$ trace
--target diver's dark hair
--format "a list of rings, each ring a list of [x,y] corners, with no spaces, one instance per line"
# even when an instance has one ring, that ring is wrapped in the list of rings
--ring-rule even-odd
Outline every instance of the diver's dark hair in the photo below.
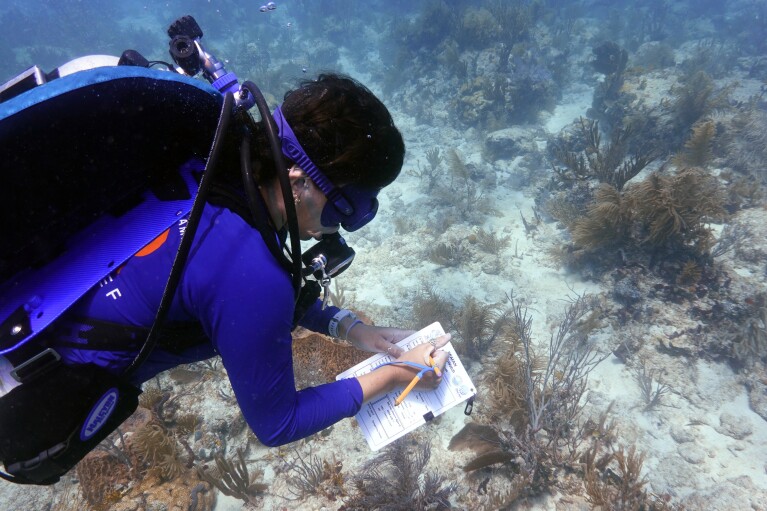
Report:
[[[315,80],[302,81],[295,90],[287,92],[281,110],[309,157],[335,185],[355,184],[375,188],[387,186],[399,175],[404,159],[404,142],[387,109],[377,97],[363,85],[351,78],[335,74],[322,74]],[[239,111],[234,115],[238,122],[234,122],[225,140],[226,149],[221,159],[217,182],[238,189],[242,186],[239,157],[239,147],[244,131],[252,135],[251,149],[253,174],[258,184],[266,183],[277,175],[269,143],[263,124],[255,121],[247,111]]]
[[[302,81],[297,89],[287,92],[281,110],[309,157],[335,185],[352,184],[374,188],[381,188],[393,182],[400,172],[403,163],[405,147],[402,137],[385,105],[366,87],[352,78],[336,74],[322,74],[315,80]]]

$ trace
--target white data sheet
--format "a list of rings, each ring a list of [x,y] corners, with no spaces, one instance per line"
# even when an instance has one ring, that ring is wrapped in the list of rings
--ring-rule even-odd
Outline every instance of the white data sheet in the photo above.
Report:
[[[409,393],[399,406],[395,406],[395,401],[405,387],[403,387],[365,403],[355,417],[371,449],[375,451],[410,432],[443,412],[475,395],[476,390],[450,342],[441,349],[449,353],[449,357],[444,369],[442,381],[437,389],[420,391],[415,389]],[[386,363],[397,359],[387,354],[379,353],[345,371],[336,377],[340,379],[363,375]],[[409,350],[418,345],[444,334],[442,326],[436,322],[396,344],[405,350]]]

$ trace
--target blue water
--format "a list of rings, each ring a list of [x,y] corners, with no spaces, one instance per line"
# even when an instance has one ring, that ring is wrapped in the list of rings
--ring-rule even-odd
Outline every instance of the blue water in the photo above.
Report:
[[[767,0],[648,1],[608,0],[475,1],[279,0],[274,10],[260,11],[267,2],[214,0],[158,1],[4,0],[0,6],[0,84],[34,64],[48,72],[76,57],[93,54],[119,55],[126,49],[135,49],[150,61],[169,62],[167,28],[179,16],[192,14],[204,31],[203,45],[241,78],[257,82],[273,107],[296,82],[327,70],[346,72],[368,85],[390,107],[409,147],[405,170],[391,197],[384,195],[378,229],[351,239],[363,248],[351,276],[374,276],[367,288],[359,283],[358,296],[374,286],[380,297],[361,299],[384,317],[418,327],[413,303],[423,277],[457,307],[472,293],[485,303],[504,301],[504,292],[526,282],[521,294],[534,312],[544,344],[571,283],[597,289],[607,307],[594,336],[603,341],[599,349],[607,354],[629,338],[637,359],[608,361],[590,417],[606,411],[618,385],[626,387],[612,411],[621,415],[627,436],[646,451],[645,472],[654,492],[698,508],[708,490],[714,497],[733,491],[733,500],[715,500],[710,509],[726,509],[749,500],[764,507],[767,484],[763,464],[766,409],[752,395],[767,392],[767,300],[765,240],[753,234],[725,256],[687,245],[649,251],[646,233],[630,231],[636,242],[574,260],[571,231],[549,206],[551,198],[567,194],[569,206],[584,213],[597,189],[593,177],[576,185],[555,178],[566,166],[552,147],[567,142],[570,151],[589,157],[584,141],[572,142],[576,116],[598,120],[603,143],[615,132],[631,124],[635,132],[621,158],[652,153],[650,169],[673,176],[673,156],[684,152],[693,129],[711,120],[717,132],[707,161],[699,163],[726,191],[725,216],[715,219],[717,236],[728,225],[754,229],[763,224],[767,172]],[[508,467],[466,476],[447,453],[440,466],[459,487],[450,501],[459,509],[492,509],[490,497],[478,491],[486,476],[492,489],[506,489],[515,472]],[[743,405],[742,414],[707,407],[689,388],[704,384],[676,367],[699,367],[737,388],[727,399]],[[639,354],[656,362],[654,385],[669,385],[668,406],[649,412],[635,402]],[[23,493],[0,481],[0,509],[39,509],[53,497],[44,490]],[[476,248],[479,228],[513,238],[496,261]],[[426,249],[408,250],[403,243],[448,244],[465,257],[439,265]],[[267,496],[262,503],[267,509],[339,507],[342,500],[290,502]],[[695,473],[724,444],[731,453],[757,452],[721,461],[721,471]],[[711,430],[731,432],[712,439],[703,433],[686,442],[675,438],[711,415]],[[547,249],[558,262],[537,276],[521,265]],[[76,486],[56,489],[56,509],[76,509]],[[754,423],[750,444],[734,443],[732,430],[740,418]],[[254,449],[254,456],[279,480],[279,455]],[[659,330],[687,355],[670,355],[652,343]],[[716,483],[748,473],[754,486],[741,492]],[[703,83],[704,104],[684,104],[682,90]],[[496,201],[472,208],[448,186]],[[465,164],[465,176],[450,175],[449,152],[455,149]],[[388,272],[375,273],[387,264],[395,271],[413,270],[403,290]],[[428,177],[428,150],[441,149],[437,175]],[[552,273],[563,276],[557,298],[543,289]],[[493,365],[482,359],[471,366],[476,382]],[[678,460],[694,446],[702,453],[694,464]],[[351,454],[343,469],[359,472],[361,465]],[[532,508],[552,509],[551,501],[531,498]],[[385,247],[386,263],[364,255]],[[680,446],[667,451],[659,442],[673,436]],[[682,267],[691,261],[705,270],[682,274]],[[483,413],[480,400],[478,420],[505,428]],[[597,48],[616,50],[600,63]],[[671,468],[677,462],[687,471],[676,479]],[[616,68],[620,77],[612,89],[606,84]],[[503,144],[489,142],[491,136],[506,133]],[[542,245],[545,230],[555,248]],[[526,223],[540,221],[538,231]],[[678,316],[662,316],[670,308]]]

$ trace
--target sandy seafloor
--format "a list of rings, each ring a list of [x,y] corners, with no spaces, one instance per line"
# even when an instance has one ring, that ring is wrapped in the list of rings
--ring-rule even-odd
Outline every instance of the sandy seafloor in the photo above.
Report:
[[[520,218],[532,219],[536,189],[550,170],[543,165],[529,169],[520,159],[483,162],[484,135],[471,128],[462,132],[439,119],[443,112],[435,112],[432,124],[419,123],[395,102],[387,102],[405,138],[408,151],[402,176],[382,194],[379,218],[363,231],[346,236],[358,254],[352,267],[338,279],[345,292],[346,306],[367,312],[377,325],[407,323],[414,294],[426,283],[455,303],[470,295],[485,303],[501,303],[512,289],[533,317],[533,336],[543,347],[557,324],[568,297],[584,293],[597,295],[608,304],[612,303],[612,283],[588,280],[563,268],[555,248],[568,240],[566,231],[554,221],[541,222],[529,233]],[[646,411],[631,369],[612,354],[591,373],[582,417],[599,417],[610,405],[619,445],[635,445],[645,456],[643,472],[649,490],[689,509],[724,510],[767,510],[767,411],[765,388],[767,373],[759,366],[745,376],[721,361],[672,357],[653,349],[660,342],[682,346],[693,343],[686,334],[698,325],[683,306],[647,297],[644,304],[655,311],[650,322],[632,322],[625,329],[607,317],[591,337],[599,352],[610,353],[627,337],[642,339],[641,354],[670,389],[661,406]],[[232,454],[238,446],[247,446],[248,467],[261,469],[268,491],[249,505],[218,493],[216,511],[247,509],[338,509],[343,501],[314,496],[297,498],[288,483],[285,466],[298,455],[340,460],[349,481],[373,457],[356,425],[349,419],[312,438],[278,449],[267,448],[251,440],[239,424],[237,409],[227,398],[227,382],[220,376],[207,378],[191,394],[179,398],[181,408],[204,415],[203,438],[193,448],[205,450],[216,442],[209,432],[228,425],[237,432],[228,439],[227,453]],[[425,162],[425,152],[435,147],[455,149],[466,161],[496,172],[497,187],[484,191],[496,213],[473,225],[458,223],[439,233],[428,222],[435,209],[418,178],[407,172]],[[459,406],[409,436],[414,440],[431,442],[431,459],[427,467],[459,485],[451,500],[456,509],[485,509],[487,498],[476,491],[484,476],[467,476],[461,468],[471,457],[471,453],[447,450],[450,440],[468,420]],[[478,226],[510,236],[511,242],[500,256],[501,264],[496,267],[482,253],[456,267],[445,268],[428,261],[427,250],[439,242],[465,240]],[[79,496],[74,475],[51,488],[17,487],[0,481],[0,510],[88,509]],[[542,114],[538,124],[527,126],[539,152],[544,150],[546,134],[555,134],[589,109],[594,87],[576,82],[565,90],[554,111]],[[749,262],[728,252],[715,261],[731,276],[731,289],[765,290],[764,261]],[[767,254],[767,213],[763,206],[740,211],[727,221],[751,227],[751,248]],[[591,509],[584,495],[555,489],[551,494],[518,504],[523,509]],[[642,93],[658,101],[670,89],[667,75],[650,73]],[[761,82],[741,76],[732,95],[745,98],[759,89]],[[475,414],[484,407],[481,363],[466,363],[479,389]],[[340,59],[341,70],[365,81],[366,71],[350,58]],[[115,502],[110,510],[165,509],[143,506],[138,499]],[[502,491],[509,479],[490,471],[490,489]],[[408,221],[408,232],[395,232],[393,217],[404,215]],[[164,375],[162,385],[180,392],[183,387]],[[749,396],[749,388],[757,388],[762,396]],[[753,408],[761,406],[761,417]]]
[[[700,360],[692,364],[649,352],[652,366],[661,373],[671,390],[667,404],[645,413],[639,390],[628,368],[612,355],[591,373],[585,413],[599,413],[611,404],[621,440],[646,454],[644,472],[654,493],[667,493],[690,509],[767,509],[767,422],[750,408],[748,392],[741,379],[727,365]],[[575,293],[611,294],[607,287],[565,272],[551,255],[551,246],[561,242],[561,234],[553,223],[539,225],[534,235],[527,235],[519,215],[532,211],[534,201],[523,192],[507,188],[492,196],[503,215],[488,221],[487,226],[511,235],[513,246],[506,250],[507,263],[498,275],[483,274],[479,264],[467,264],[465,268],[440,269],[418,260],[418,253],[431,237],[426,229],[407,235],[390,235],[382,225],[383,232],[348,237],[351,244],[359,249],[359,256],[343,280],[356,304],[375,303],[390,307],[387,316],[396,322],[398,301],[420,282],[427,282],[454,297],[473,295],[487,301],[502,301],[505,293],[512,289],[525,300],[534,318],[533,327],[537,339],[548,340],[566,297]],[[633,325],[631,333],[605,326],[600,335],[603,349],[618,346],[623,335],[642,336],[648,346],[656,339],[665,340],[676,332],[696,325],[681,310],[659,301],[653,324]],[[434,438],[433,461],[440,470],[466,462],[458,453],[445,450],[451,437],[465,424],[461,409],[451,411],[430,435]],[[547,131],[554,132],[586,111],[592,92],[574,89],[543,124]],[[744,287],[764,279],[762,267],[726,259],[721,262]],[[427,131],[435,137],[422,143],[427,148],[439,140],[462,139],[457,149],[468,155],[477,154],[476,142],[447,128]],[[419,201],[419,194],[414,194],[406,176],[385,195],[400,205]],[[758,228],[762,235],[755,236],[752,243],[765,246],[765,210],[743,211],[740,220]],[[554,496],[530,503],[530,509],[569,509],[584,505],[570,499]],[[361,280],[378,268],[382,268],[372,287]],[[421,144],[409,141],[411,159]],[[474,366],[469,373],[480,375],[483,368]],[[454,468],[453,472],[461,481],[463,474]],[[509,179],[513,174],[513,164],[509,164]],[[476,407],[482,406],[481,393]],[[417,224],[418,212],[412,214]],[[360,280],[350,278],[358,273]]]

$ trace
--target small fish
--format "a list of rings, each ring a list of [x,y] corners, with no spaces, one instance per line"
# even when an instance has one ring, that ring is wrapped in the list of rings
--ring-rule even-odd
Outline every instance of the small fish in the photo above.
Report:
[[[288,22],[286,25],[287,28],[291,28],[292,26],[292,22]]]
[[[268,11],[268,7],[265,5],[263,5],[259,8],[260,12],[266,12]]]
[[[267,9],[270,10],[275,10],[277,7],[275,3],[276,2],[268,2],[266,5]]]
[[[307,69],[304,65],[302,68],[302,72],[305,73],[307,72]]]

